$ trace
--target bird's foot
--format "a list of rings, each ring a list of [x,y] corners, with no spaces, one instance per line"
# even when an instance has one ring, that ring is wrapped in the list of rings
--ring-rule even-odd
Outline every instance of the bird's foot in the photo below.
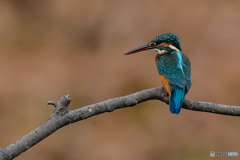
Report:
[[[165,94],[168,98],[169,94],[165,89]]]

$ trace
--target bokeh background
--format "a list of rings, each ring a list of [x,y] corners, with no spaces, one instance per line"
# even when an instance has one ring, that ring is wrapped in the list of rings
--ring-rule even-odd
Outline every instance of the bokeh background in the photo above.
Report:
[[[125,52],[147,42],[156,35],[165,32],[173,32],[179,35],[183,51],[189,58],[192,64],[192,87],[186,98],[196,100],[233,105],[240,105],[240,47],[239,43],[240,35],[240,2],[236,0],[204,0],[200,1],[184,0],[154,0],[150,1],[124,0],[120,1],[100,0],[96,1],[90,0],[69,1],[57,0],[44,0],[40,1],[22,0],[0,1],[0,126],[0,146],[5,147],[19,139],[46,121],[53,111],[53,107],[45,105],[48,100],[59,100],[61,96],[69,93],[72,99],[70,109],[74,109],[112,98],[122,96],[146,89],[161,86],[154,60],[156,51],[150,51],[128,56],[122,56]],[[240,123],[239,118],[185,110],[183,109],[179,115],[171,115],[167,105],[159,101],[149,101],[132,108],[123,109],[89,118],[83,121],[64,127],[15,159],[20,160],[32,159],[37,160],[76,160],[80,159],[89,160],[147,160],[166,159],[170,160],[179,159],[210,159],[210,151],[221,152],[240,152]]]

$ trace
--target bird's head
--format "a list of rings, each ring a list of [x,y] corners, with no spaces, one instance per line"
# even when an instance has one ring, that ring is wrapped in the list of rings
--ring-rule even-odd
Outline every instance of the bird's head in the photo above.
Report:
[[[125,53],[125,55],[128,55],[143,51],[148,50],[155,50],[160,54],[167,53],[165,52],[169,49],[177,51],[181,51],[181,48],[179,39],[177,35],[173,33],[163,33],[161,34],[156,36],[148,43],[136,48],[129,51],[130,52]]]

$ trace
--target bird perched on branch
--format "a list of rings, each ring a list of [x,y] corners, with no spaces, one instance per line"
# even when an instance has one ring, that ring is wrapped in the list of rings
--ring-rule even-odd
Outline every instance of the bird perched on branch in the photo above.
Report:
[[[129,55],[135,53],[147,50],[156,50],[157,54],[155,60],[158,72],[159,72],[160,78],[165,89],[166,94],[170,96],[169,103],[170,112],[173,114],[179,114],[180,110],[181,110],[183,101],[187,93],[191,87],[191,65],[189,60],[187,56],[183,54],[181,48],[179,39],[176,34],[172,33],[163,33],[156,36],[148,43],[129,51],[124,55]]]

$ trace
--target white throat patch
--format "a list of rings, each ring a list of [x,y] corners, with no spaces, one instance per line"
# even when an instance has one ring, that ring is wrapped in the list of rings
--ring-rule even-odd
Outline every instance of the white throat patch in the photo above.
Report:
[[[160,50],[156,48],[152,50],[156,50],[158,54],[163,54],[167,52],[166,50]]]

